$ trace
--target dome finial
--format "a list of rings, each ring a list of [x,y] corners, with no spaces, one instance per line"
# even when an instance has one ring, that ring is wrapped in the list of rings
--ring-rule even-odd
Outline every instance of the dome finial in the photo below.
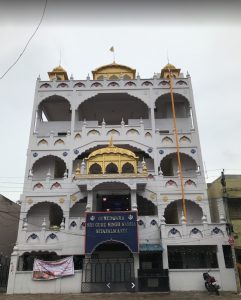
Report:
[[[167,51],[167,60],[168,64],[170,64],[168,52],[168,49]]]

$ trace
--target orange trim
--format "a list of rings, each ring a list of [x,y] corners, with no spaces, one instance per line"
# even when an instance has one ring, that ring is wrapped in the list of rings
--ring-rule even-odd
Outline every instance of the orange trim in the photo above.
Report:
[[[184,189],[184,185],[182,169],[181,161],[180,156],[180,149],[179,145],[177,129],[176,120],[176,116],[174,100],[172,82],[172,75],[170,69],[169,70],[169,75],[170,91],[172,107],[173,122],[175,138],[176,142],[176,146],[178,163],[178,167],[180,179],[181,186],[182,200],[183,209],[183,213],[185,220],[186,223],[187,221],[187,216],[185,198]]]

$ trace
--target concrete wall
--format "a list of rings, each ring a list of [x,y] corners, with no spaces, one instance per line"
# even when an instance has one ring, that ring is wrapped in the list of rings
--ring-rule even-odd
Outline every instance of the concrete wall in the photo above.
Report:
[[[71,129],[71,122],[69,121],[51,121],[47,122],[38,122],[40,123],[36,126],[36,130],[40,136],[42,136],[50,134],[51,130],[54,134],[58,134],[58,132],[66,132]]]
[[[193,291],[195,290],[200,291],[205,290],[204,282],[202,274],[208,270],[205,269],[183,269],[179,270],[169,270],[170,289],[173,291]],[[220,270],[212,270],[210,273],[211,276],[214,276],[220,286],[220,290],[227,291],[236,291],[235,275],[233,269],[226,269],[222,271],[222,275]]]
[[[75,271],[74,276],[69,276],[54,280],[46,281],[36,281],[32,280],[32,272],[26,271],[17,271],[15,278],[15,284],[12,293],[21,294],[43,294],[48,293],[52,294],[73,293],[80,293],[81,289],[82,271]]]
[[[10,256],[12,252],[13,247],[16,241],[17,237],[18,228],[20,212],[20,205],[17,204],[2,195],[0,195],[0,220],[1,224],[0,229],[0,254],[7,255],[5,256]]]

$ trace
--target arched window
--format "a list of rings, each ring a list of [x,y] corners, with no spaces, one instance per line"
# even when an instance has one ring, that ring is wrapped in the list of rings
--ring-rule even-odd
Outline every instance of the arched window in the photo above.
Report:
[[[122,168],[122,173],[134,173],[134,169],[133,165],[129,163],[125,163]]]
[[[91,166],[89,169],[89,174],[102,174],[102,170],[100,165],[96,163],[92,165]]]
[[[111,163],[107,165],[106,169],[106,173],[109,174],[117,174],[118,173],[118,169],[117,165],[113,164],[115,163]]]
[[[157,215],[157,208],[155,204],[151,201],[141,196],[137,195],[137,199],[138,213],[139,216],[150,216]]]

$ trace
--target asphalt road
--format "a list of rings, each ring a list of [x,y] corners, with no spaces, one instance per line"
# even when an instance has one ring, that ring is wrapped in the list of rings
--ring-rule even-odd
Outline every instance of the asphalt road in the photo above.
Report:
[[[196,300],[203,299],[207,300],[212,299],[212,300],[216,298],[220,300],[239,299],[241,300],[241,294],[239,295],[232,293],[227,293],[221,292],[220,296],[212,295],[207,294],[209,293],[203,292],[202,293],[196,292],[177,292],[175,293],[173,292],[169,294],[161,293],[118,293],[92,294],[94,293],[88,294],[30,294],[12,295],[0,294],[0,300],[94,300],[92,299],[99,300],[161,300]]]

